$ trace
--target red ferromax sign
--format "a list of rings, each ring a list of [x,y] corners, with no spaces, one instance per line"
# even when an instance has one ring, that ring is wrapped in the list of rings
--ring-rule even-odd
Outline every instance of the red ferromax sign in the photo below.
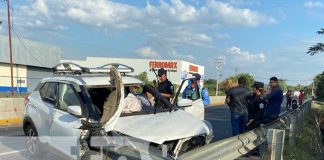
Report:
[[[156,69],[157,68],[162,68],[172,70],[177,70],[177,62],[171,62],[155,61],[150,61],[149,63],[149,67],[152,68]]]
[[[198,72],[198,66],[190,65],[189,66],[189,71],[192,72]]]

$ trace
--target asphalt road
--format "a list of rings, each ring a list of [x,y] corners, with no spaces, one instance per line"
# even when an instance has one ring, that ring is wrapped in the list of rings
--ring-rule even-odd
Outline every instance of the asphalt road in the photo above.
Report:
[[[26,159],[29,159],[26,150],[25,140],[23,136],[24,134],[21,126],[9,126],[11,127],[0,128],[0,160]],[[205,119],[211,123],[213,127],[213,134],[214,132],[213,142],[221,140],[226,138],[231,137],[231,133],[230,112],[228,106],[219,106],[215,107],[205,107]],[[48,155],[45,159],[60,159],[52,155]]]

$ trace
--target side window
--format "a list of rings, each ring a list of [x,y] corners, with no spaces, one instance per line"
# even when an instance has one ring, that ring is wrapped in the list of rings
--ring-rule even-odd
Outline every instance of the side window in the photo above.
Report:
[[[49,83],[45,83],[42,87],[40,91],[40,93],[44,101],[49,102],[47,103],[55,104],[56,100],[56,95],[57,83],[51,82],[47,82]]]
[[[56,92],[57,84],[55,83],[49,83],[48,86],[47,91],[45,97],[48,99],[55,101],[56,99]]]
[[[74,90],[72,87],[72,85],[61,83],[59,83],[59,96],[58,100],[59,104],[58,105],[58,109],[62,110],[67,112],[69,106],[81,106],[81,104],[76,92]]]
[[[193,101],[200,99],[200,93],[198,85],[195,81],[191,80],[188,80],[184,82],[187,83],[187,86],[184,85],[183,87],[185,87],[183,92],[182,94],[182,98],[190,99],[191,100],[195,100]]]
[[[42,98],[44,98],[47,90],[48,86],[49,83],[44,83],[46,84],[43,84],[39,91]]]

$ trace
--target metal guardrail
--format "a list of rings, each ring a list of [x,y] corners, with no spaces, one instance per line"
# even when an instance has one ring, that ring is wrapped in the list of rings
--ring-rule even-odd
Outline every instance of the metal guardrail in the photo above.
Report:
[[[279,116],[279,118],[275,121],[266,125],[264,125],[258,128],[242,134],[219,141],[188,152],[177,158],[182,160],[201,159],[211,159],[215,160],[218,159],[222,159],[226,160],[239,158],[262,144],[268,143],[268,149],[271,153],[271,159],[282,159],[282,155],[284,143],[285,135],[285,131],[289,131],[289,144],[295,144],[295,140],[296,134],[302,130],[303,126],[302,124],[306,116],[311,108],[311,100],[305,103],[295,110],[291,111],[285,112]]]

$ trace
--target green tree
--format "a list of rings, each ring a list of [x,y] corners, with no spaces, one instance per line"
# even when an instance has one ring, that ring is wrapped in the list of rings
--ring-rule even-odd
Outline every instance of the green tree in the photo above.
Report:
[[[279,85],[284,92],[286,92],[288,90],[288,86],[285,80],[281,79],[279,79]]]
[[[226,93],[229,89],[238,85],[238,82],[237,77],[233,76],[231,77],[230,77],[226,79],[220,83],[220,90],[224,91]]]
[[[307,54],[313,55],[318,53],[320,52],[324,52],[324,43],[320,43],[320,42],[310,47],[309,48]],[[324,28],[322,28],[318,31],[316,32],[319,34],[324,34]]]
[[[142,72],[138,75],[137,76],[138,78],[147,84],[149,80],[148,80],[147,76],[147,72],[143,71],[145,72]]]
[[[324,72],[322,73],[317,75],[314,80],[315,86],[315,92],[316,96],[319,101],[324,101]]]
[[[247,84],[248,88],[250,88],[253,84],[255,81],[254,77],[250,74],[248,73],[240,73],[239,75],[238,73],[237,79],[240,77],[245,77],[246,78],[248,83]]]
[[[241,73],[236,76],[232,76],[226,79],[220,83],[220,90],[224,92],[227,92],[229,89],[238,85],[238,81],[239,77],[245,77],[247,80],[247,87],[250,88],[253,84],[255,80],[253,76],[251,74],[247,73]]]
[[[213,96],[215,95],[216,89],[217,80],[213,79],[206,79],[204,82],[204,87],[206,87],[210,95]]]

